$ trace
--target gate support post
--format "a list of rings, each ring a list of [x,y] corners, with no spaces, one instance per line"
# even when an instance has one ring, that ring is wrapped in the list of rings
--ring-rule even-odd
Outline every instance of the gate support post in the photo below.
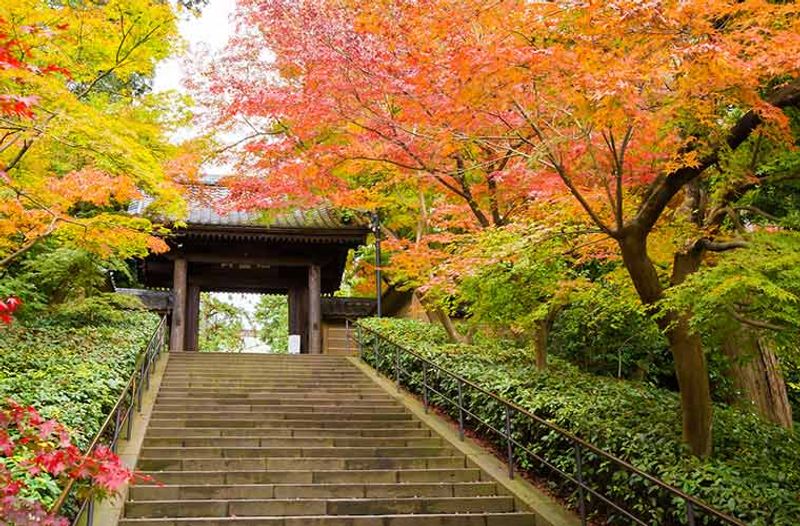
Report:
[[[312,264],[309,268],[308,278],[309,288],[309,354],[322,354],[321,323],[321,270],[319,265]]]
[[[173,301],[170,346],[170,351],[183,351],[185,347],[186,303],[187,297],[187,278],[188,264],[186,258],[178,258],[174,260],[173,281]]]

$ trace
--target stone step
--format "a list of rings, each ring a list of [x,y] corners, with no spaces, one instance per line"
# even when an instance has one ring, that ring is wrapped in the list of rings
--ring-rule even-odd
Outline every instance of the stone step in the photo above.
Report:
[[[273,354],[255,353],[207,352],[180,351],[170,352],[170,358],[176,360],[185,359],[192,362],[196,362],[207,360],[219,359],[226,363],[236,362],[238,360],[250,359],[276,362],[285,361],[293,363],[318,361],[336,362],[323,354]]]
[[[168,447],[146,447],[142,449],[142,456],[157,458],[178,458],[185,457],[201,459],[277,458],[275,457],[330,458],[370,457],[381,458],[420,457],[434,457],[455,454],[455,450],[451,446],[443,447],[362,447],[341,447]]]
[[[258,409],[250,411],[233,411],[229,410],[215,411],[204,410],[186,411],[181,411],[169,409],[162,410],[157,404],[152,414],[154,419],[173,419],[177,421],[186,419],[207,420],[211,419],[252,421],[261,422],[277,419],[284,420],[319,420],[328,421],[334,418],[346,419],[350,421],[408,421],[413,420],[413,416],[398,407],[393,408],[392,412],[355,410],[331,410],[323,412],[315,411],[311,407],[307,411],[295,409],[271,408]]]
[[[221,403],[217,401],[201,402],[176,402],[169,400],[164,400],[156,402],[156,407],[161,410],[241,411],[285,410],[298,411],[325,412],[335,412],[351,410],[370,411],[399,410],[406,410],[393,402],[357,401],[333,403],[329,401],[322,401],[315,403],[299,401],[281,404],[275,403],[252,403],[245,401],[230,401],[226,403]]]
[[[161,393],[156,399],[156,403],[167,401],[171,403],[186,403],[190,402],[203,403],[228,404],[276,405],[304,403],[313,404],[317,403],[344,404],[366,401],[372,403],[389,403],[398,405],[393,399],[384,393],[371,395],[365,394],[341,395],[335,398],[320,396],[315,396],[311,394],[297,394],[293,396],[277,396],[260,395],[256,397],[248,396],[247,392],[234,396],[219,396],[215,397],[203,396],[188,397],[186,396],[165,394]]]
[[[150,518],[167,517],[228,517],[326,515],[420,514],[421,513],[499,513],[515,511],[513,498],[505,496],[489,496],[487,497],[442,497],[338,499],[287,499],[193,500],[127,501],[125,508],[125,516],[131,518],[146,517]]]
[[[230,367],[220,364],[205,364],[195,367],[187,367],[170,363],[166,368],[166,374],[170,377],[194,377],[217,378],[230,378],[238,376],[251,377],[273,377],[284,374],[288,377],[297,378],[309,378],[315,376],[324,376],[329,377],[337,374],[341,374],[347,377],[358,378],[359,371],[348,364],[342,367],[311,367],[307,366],[298,368],[276,367],[266,367],[256,364],[244,364],[239,367]],[[361,379],[365,379],[362,374]]]
[[[312,484],[248,484],[135,486],[130,489],[130,499],[134,501],[165,500],[235,499],[261,499],[358,498],[382,498],[397,497],[408,498],[420,496],[433,497],[461,497],[492,496],[497,494],[497,484],[493,482],[435,482],[431,483],[334,483]]]
[[[309,395],[313,397],[320,397],[374,395],[386,395],[380,388],[360,388],[351,387],[329,388],[307,387],[277,387],[271,388],[267,387],[249,388],[244,387],[218,388],[201,388],[173,387],[165,386],[160,389],[160,393],[167,394],[179,394],[183,396],[200,395],[204,397],[220,397],[243,396],[256,398],[260,397]]]
[[[199,518],[174,519],[170,518],[154,519],[150,518],[132,519],[124,519],[119,522],[120,526],[533,526],[537,523],[535,515],[525,512],[515,512],[498,514],[491,513],[459,514],[436,514],[360,516],[297,516],[275,517]]]
[[[263,397],[256,399],[241,397],[232,398],[188,397],[157,397],[157,403],[201,405],[205,404],[225,406],[229,405],[272,406],[295,405],[349,405],[367,402],[373,406],[398,406],[397,402],[388,396],[380,396],[368,397],[347,397],[327,398],[319,397],[313,398],[298,396],[292,398],[278,397],[267,398]]]
[[[161,384],[165,387],[174,389],[181,388],[189,388],[208,389],[234,387],[232,388],[265,389],[279,388],[283,389],[300,388],[311,388],[318,389],[347,387],[351,389],[361,387],[369,389],[374,387],[362,380],[350,379],[346,383],[343,379],[331,378],[287,379],[276,378],[264,379],[218,379],[198,378],[185,380],[179,379],[167,381]]]
[[[267,384],[250,385],[232,384],[175,385],[163,384],[163,392],[188,392],[197,394],[208,393],[213,395],[231,393],[266,394],[279,394],[283,395],[298,394],[323,394],[327,395],[340,394],[385,394],[376,388],[365,386],[348,385],[348,387],[335,387],[341,383],[297,385],[275,383],[271,385]]]
[[[221,416],[217,418],[189,419],[159,418],[155,417],[151,419],[151,423],[155,426],[163,427],[169,425],[173,427],[183,427],[189,429],[197,427],[244,428],[269,428],[273,427],[304,428],[414,428],[420,427],[419,422],[410,419],[400,420],[368,420],[364,419],[352,420],[343,418],[334,422],[328,419],[304,418],[290,418],[248,419],[242,418],[232,419]]]
[[[483,481],[481,470],[475,468],[460,468],[407,469],[403,470],[377,469],[371,470],[275,470],[177,471],[142,472],[156,483],[175,485],[197,485],[201,484],[216,485],[247,484],[330,484],[353,483],[381,483],[474,482]]]
[[[315,427],[292,429],[285,426],[265,426],[258,428],[191,427],[176,427],[164,425],[159,427],[151,426],[147,431],[146,437],[173,437],[196,438],[221,437],[271,437],[275,436],[298,437],[318,437],[322,438],[341,437],[428,437],[433,436],[430,430],[421,427],[401,428],[371,428],[361,429],[357,427],[346,428],[342,427],[335,427],[323,428]]]
[[[449,469],[468,467],[466,459],[462,456],[443,455],[435,457],[388,457],[384,458],[366,457],[349,457],[345,458],[329,457],[315,457],[231,458],[216,459],[202,458],[165,458],[139,457],[138,469],[145,471],[174,471],[178,470],[195,471],[238,470],[256,470],[260,469],[275,470],[303,469],[316,470],[336,470],[351,469],[362,470],[385,469],[426,469],[430,468]]]
[[[430,447],[441,446],[445,443],[443,439],[436,437],[417,438],[389,437],[359,437],[329,438],[311,437],[305,438],[281,436],[271,437],[220,437],[198,438],[172,437],[150,437],[145,439],[143,444],[144,448],[165,447],[247,447],[251,448],[266,447],[402,447]]]
[[[343,379],[350,380],[360,385],[370,385],[370,379],[342,373],[318,374],[301,376],[281,374],[279,371],[274,374],[253,376],[234,375],[230,376],[223,376],[216,374],[170,375],[166,380],[167,384],[187,382],[225,382],[234,383],[238,382],[251,384],[266,383],[285,383],[290,384],[295,383],[305,385],[311,383],[337,383],[341,384]]]

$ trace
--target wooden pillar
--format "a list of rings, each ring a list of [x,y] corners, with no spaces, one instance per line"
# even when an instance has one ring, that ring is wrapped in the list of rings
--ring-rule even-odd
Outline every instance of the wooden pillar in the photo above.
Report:
[[[310,265],[308,275],[309,320],[308,324],[309,338],[309,354],[321,354],[322,350],[321,325],[321,270],[319,265]]]
[[[199,327],[200,305],[200,285],[188,285],[188,290],[186,306],[185,345],[187,351],[199,351]]]
[[[300,336],[300,343],[301,353],[308,353],[308,341],[307,337],[308,311],[307,307],[308,301],[308,294],[307,287],[294,286],[288,290],[289,318],[289,334],[295,334]]]
[[[185,347],[184,344],[186,313],[187,285],[187,274],[188,266],[186,258],[179,258],[174,260],[173,285],[173,304],[172,319],[170,341],[170,350],[175,351],[183,351]]]

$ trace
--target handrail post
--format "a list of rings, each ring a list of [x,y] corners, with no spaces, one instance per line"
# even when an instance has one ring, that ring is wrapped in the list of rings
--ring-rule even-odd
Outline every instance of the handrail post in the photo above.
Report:
[[[582,462],[582,457],[579,444],[577,442],[573,442],[573,447],[575,455],[576,467],[576,478],[578,482],[579,508],[581,523],[584,526],[586,525],[586,508]]]
[[[349,356],[350,353],[350,324],[349,319],[345,319],[345,333],[346,347],[346,351]]]
[[[379,336],[375,333],[373,333],[374,337],[374,344],[375,364],[375,368],[380,374],[380,366],[381,358],[379,340]]]
[[[137,411],[140,412],[142,411],[143,396],[144,390],[142,387],[144,380],[141,370],[138,374],[139,374],[139,388],[136,394],[137,404]]]
[[[133,421],[136,402],[136,380],[134,375],[132,387],[130,394],[130,400],[128,409],[127,413],[126,432],[126,440],[130,440],[132,433],[132,427]]]
[[[399,346],[395,346],[395,378],[396,388],[399,393],[400,390],[400,350]]]
[[[428,394],[427,375],[428,368],[427,367],[427,362],[423,361],[423,398],[424,410],[427,415],[429,408]]]
[[[120,412],[122,406],[118,405],[115,411],[115,423],[114,430],[112,436],[111,451],[116,453],[117,449],[117,445],[120,429],[121,421]]]
[[[364,358],[364,353],[362,341],[362,330],[360,325],[356,325],[357,339],[359,358],[361,361],[365,361]]]
[[[463,391],[463,383],[461,379],[462,378],[458,378],[458,399],[459,421],[459,437],[462,442],[465,437],[464,422]]]
[[[94,497],[89,497],[86,509],[87,509],[87,526],[93,526],[94,518]]]
[[[144,383],[145,381],[145,389],[149,390],[150,386],[151,367],[149,361],[149,359],[146,352],[145,360],[144,358],[143,363],[143,370],[145,374]]]
[[[510,480],[514,478],[514,466],[513,445],[511,433],[511,407],[507,405],[505,407],[505,430],[507,445],[507,456],[509,475]]]

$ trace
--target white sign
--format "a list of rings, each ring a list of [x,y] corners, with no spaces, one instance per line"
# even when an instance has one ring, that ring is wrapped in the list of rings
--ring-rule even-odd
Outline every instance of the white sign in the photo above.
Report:
[[[299,354],[301,349],[301,339],[300,335],[293,334],[288,336],[288,352],[291,354]]]

